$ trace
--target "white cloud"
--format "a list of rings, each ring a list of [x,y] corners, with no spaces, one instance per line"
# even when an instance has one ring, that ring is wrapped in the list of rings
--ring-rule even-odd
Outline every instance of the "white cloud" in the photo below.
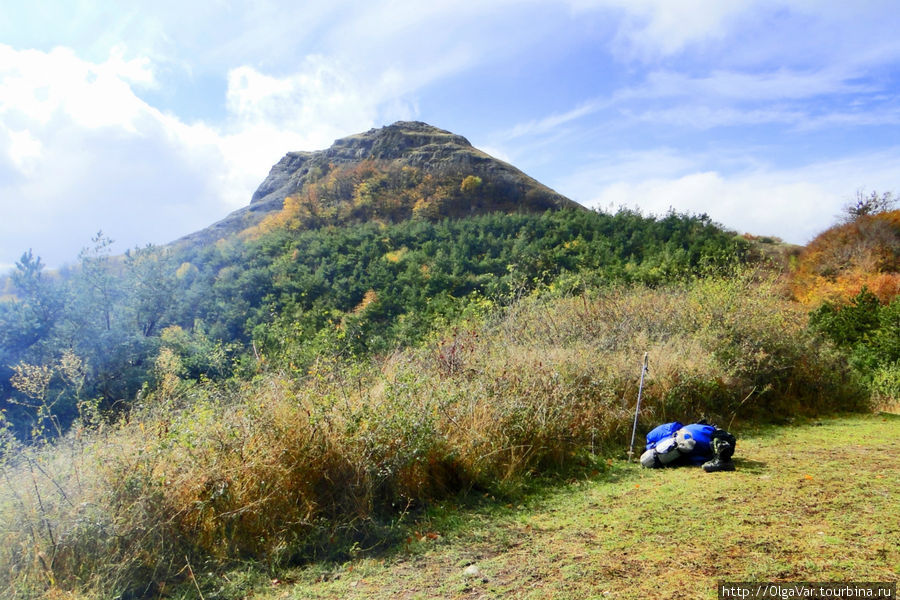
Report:
[[[869,93],[875,90],[874,85],[851,82],[859,74],[841,68],[825,67],[820,69],[801,71],[780,68],[773,71],[763,69],[757,72],[717,70],[704,77],[689,76],[678,72],[658,71],[648,74],[645,84],[633,90],[625,90],[617,94],[619,100],[638,98],[668,98],[675,97],[705,99],[712,98],[744,101],[749,102],[760,101],[805,99],[827,94]]]
[[[564,113],[555,113],[539,119],[517,124],[506,132],[500,134],[500,138],[512,139],[527,136],[547,134],[556,131],[562,126],[590,115],[610,105],[610,102],[599,99],[594,99],[583,103]]]
[[[561,183],[566,189],[575,190],[582,201],[589,201],[597,185],[607,185],[618,182],[633,182],[646,180],[652,178],[676,178],[686,173],[698,170],[707,162],[707,157],[687,154],[672,148],[658,148],[644,151],[629,151],[595,154],[589,157],[589,164],[562,179]]]
[[[714,220],[740,232],[748,232],[758,235],[774,235],[792,243],[803,243],[832,223],[838,207],[828,191],[817,185],[806,181],[786,182],[774,181],[765,175],[733,178],[727,178],[718,172],[699,172],[672,179],[655,179],[637,183],[617,182],[602,189],[590,205],[602,208],[623,206],[635,207],[652,214],[661,215],[670,210],[695,214],[707,213]]]
[[[625,156],[621,164],[604,162],[600,167],[586,170],[569,179],[556,189],[591,207],[614,210],[620,206],[637,207],[648,213],[661,215],[671,209],[681,212],[702,213],[732,229],[757,235],[773,235],[792,243],[803,244],[834,223],[842,208],[858,187],[886,191],[895,190],[900,183],[895,166],[900,158],[900,147],[881,152],[816,163],[792,169],[781,169],[761,166],[728,174],[715,170],[703,170],[702,165],[708,162],[708,157],[678,158],[666,151]]]
[[[820,115],[809,117],[797,124],[797,128],[806,130],[819,129],[830,127],[888,126],[900,125],[900,109],[896,108],[891,102],[886,102],[884,107],[871,108],[865,107],[853,111],[847,110],[836,111]]]
[[[8,137],[8,144],[9,156],[12,163],[23,175],[32,175],[37,162],[41,157],[44,145],[27,130],[13,131],[5,128],[5,126],[0,125],[5,129]]]
[[[51,120],[58,117],[86,128],[93,129],[110,126],[136,131],[138,120],[147,114],[149,108],[136,98],[131,85],[153,85],[154,77],[148,61],[141,59],[125,61],[119,52],[112,54],[106,62],[97,64],[81,60],[70,49],[57,48],[47,53],[33,50],[17,51],[0,43],[0,112],[6,122],[21,123],[31,127],[47,127]]]
[[[508,163],[513,164],[513,159],[505,150],[497,146],[478,144],[476,147],[489,155],[497,159]]]
[[[621,59],[630,61],[657,62],[692,51],[715,54],[721,62],[774,62],[782,64],[835,63],[854,57],[866,61],[896,62],[897,53],[894,32],[898,23],[895,0],[862,0],[852,3],[838,0],[560,0],[578,14],[613,10],[617,24],[615,46]]]
[[[621,5],[634,16],[626,21],[619,35],[628,52],[646,58],[660,54],[665,56],[679,52],[689,44],[712,39],[720,39],[729,34],[730,23],[754,4],[748,0],[733,0],[726,2],[710,0],[622,0]]]
[[[773,124],[787,126],[792,130],[810,130],[836,126],[897,125],[900,119],[894,96],[889,90],[890,82],[860,81],[858,72],[847,67],[827,66],[820,69],[802,72],[782,68],[773,71],[751,72],[717,70],[706,76],[699,77],[673,71],[650,71],[642,83],[619,89],[605,97],[597,97],[580,103],[568,110],[518,124],[497,135],[499,139],[509,140],[558,133],[562,126],[597,119],[598,112],[613,111],[619,117],[608,122],[622,126],[628,121],[685,127],[697,131],[721,127]]]
[[[604,9],[614,9],[626,14],[618,29],[617,42],[621,52],[629,58],[648,60],[678,53],[690,45],[723,38],[728,35],[731,25],[743,14],[752,9],[759,9],[762,3],[750,0],[732,0],[725,2],[714,0],[567,0],[567,4],[575,11],[594,11]]]
[[[121,51],[113,51],[104,62],[92,62],[81,59],[70,49],[56,48],[48,52],[32,50],[18,51],[0,44],[0,195],[4,217],[0,226],[0,256],[7,261],[32,246],[50,265],[73,259],[79,250],[101,226],[112,236],[125,238],[128,244],[167,241],[161,234],[173,221],[164,224],[160,219],[175,217],[175,222],[217,205],[194,161],[179,161],[191,152],[190,144],[195,129],[145,104],[133,89],[156,85],[152,66],[146,59],[125,59]],[[178,186],[202,197],[174,197]]]
[[[72,259],[99,227],[126,246],[151,242],[160,244],[210,224],[246,203],[271,166],[288,150],[325,148],[337,137],[375,125],[378,119],[391,113],[408,115],[413,109],[395,100],[386,110],[379,107],[397,86],[397,76],[389,73],[377,81],[381,88],[367,89],[335,64],[321,57],[311,57],[292,75],[274,78],[248,66],[234,68],[228,75],[227,118],[220,125],[184,122],[174,115],[161,112],[137,96],[136,88],[156,85],[153,66],[147,59],[124,59],[121,52],[114,52],[102,63],[83,60],[68,49],[18,51],[0,44],[0,173],[3,219],[0,229],[0,255],[8,260],[31,246],[51,265]]]
[[[696,104],[687,104],[659,110],[653,109],[634,111],[627,109],[621,111],[624,116],[639,121],[656,124],[674,125],[698,131],[720,127],[727,127],[741,125],[757,125],[774,123],[795,126],[811,124],[809,115],[802,111],[778,107],[742,110],[736,107],[712,107]]]

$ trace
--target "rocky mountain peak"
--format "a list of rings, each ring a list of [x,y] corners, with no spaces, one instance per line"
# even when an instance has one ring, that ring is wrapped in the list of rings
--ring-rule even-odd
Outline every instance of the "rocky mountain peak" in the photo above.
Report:
[[[313,152],[290,152],[273,166],[269,174],[253,195],[251,204],[283,201],[284,197],[301,188],[311,173],[315,173],[329,165],[338,165],[366,160],[401,161],[411,166],[421,167],[428,165],[439,170],[447,170],[454,162],[458,168],[468,161],[460,160],[465,155],[476,151],[466,138],[419,121],[400,121],[391,125],[338,139],[329,149]]]
[[[338,139],[327,149],[315,151],[296,151],[288,153],[272,167],[268,175],[252,196],[249,206],[236,211],[221,221],[202,231],[187,237],[187,242],[204,242],[233,234],[259,222],[268,214],[282,209],[285,198],[296,193],[328,173],[372,160],[383,168],[411,167],[434,177],[476,176],[505,198],[505,207],[497,206],[493,210],[510,210],[511,206],[518,205],[521,210],[540,210],[578,205],[533,179],[514,167],[477,149],[464,137],[419,121],[400,121],[389,125]]]
[[[340,139],[335,142],[328,152],[334,157],[363,159],[390,160],[400,159],[411,151],[432,145],[444,146],[451,145],[470,148],[471,144],[463,137],[422,122],[414,121],[401,121],[390,125]]]

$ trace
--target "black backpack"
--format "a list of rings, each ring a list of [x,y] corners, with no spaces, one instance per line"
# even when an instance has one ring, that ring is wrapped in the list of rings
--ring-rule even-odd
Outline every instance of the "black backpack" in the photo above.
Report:
[[[724,460],[729,460],[733,456],[736,445],[736,437],[724,429],[716,428],[711,437],[710,446],[714,457]]]

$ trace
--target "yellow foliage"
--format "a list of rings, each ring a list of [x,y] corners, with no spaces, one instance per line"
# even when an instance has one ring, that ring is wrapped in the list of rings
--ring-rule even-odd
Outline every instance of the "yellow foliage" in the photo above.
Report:
[[[68,382],[72,384],[78,385],[84,380],[85,374],[85,368],[84,361],[74,353],[71,349],[67,349],[63,353],[59,361],[58,370],[61,376]]]
[[[437,207],[426,198],[421,196],[415,203],[412,210],[414,218],[419,218],[430,219],[437,216]]]
[[[43,401],[46,396],[47,389],[54,374],[54,369],[48,365],[35,365],[23,362],[21,362],[13,367],[14,374],[10,379],[11,384],[19,391],[34,400]]]
[[[181,341],[186,337],[183,328],[177,325],[172,325],[163,329],[160,334],[161,341],[171,344]]]
[[[384,258],[388,261],[392,263],[397,263],[401,261],[405,256],[408,252],[408,248],[404,246],[402,248],[389,252],[384,255]]]
[[[298,199],[294,196],[288,196],[284,198],[282,210],[268,215],[253,229],[255,234],[260,235],[272,232],[272,231],[286,227],[290,222],[299,216],[301,209]]]
[[[191,278],[199,274],[199,270],[196,266],[189,262],[183,262],[176,271],[176,278],[179,279]]]
[[[157,393],[161,399],[169,399],[173,397],[181,381],[180,375],[185,371],[181,359],[175,351],[167,347],[163,347],[160,351],[155,363],[155,368],[158,381]]]
[[[329,165],[328,171],[314,177],[310,176],[301,190],[285,198],[281,210],[264,216],[259,223],[242,231],[239,236],[244,239],[256,239],[275,230],[298,230],[330,224],[339,224],[347,221],[365,220],[371,222],[395,222],[412,217],[434,220],[446,216],[456,216],[460,206],[451,200],[475,194],[483,185],[482,179],[471,174],[461,181],[455,176],[424,174],[419,168],[408,166],[399,167],[389,162],[369,159],[359,163],[339,166]]]
[[[462,180],[460,187],[460,191],[465,194],[472,194],[476,192],[481,186],[483,182],[481,178],[473,175],[470,175]]]
[[[802,303],[811,306],[818,306],[824,302],[841,303],[859,294],[864,287],[877,296],[882,303],[889,303],[892,299],[900,294],[900,273],[873,273],[860,270],[854,270],[832,278],[824,277],[820,275],[808,275],[800,279],[794,278],[794,291],[796,299]]]
[[[363,298],[361,302],[354,308],[353,312],[358,313],[362,312],[367,307],[378,299],[377,294],[374,290],[370,289],[365,293]]]

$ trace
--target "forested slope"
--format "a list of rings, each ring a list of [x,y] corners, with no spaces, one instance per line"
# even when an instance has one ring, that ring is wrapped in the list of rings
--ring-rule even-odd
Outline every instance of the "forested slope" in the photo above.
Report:
[[[570,292],[606,282],[661,283],[729,269],[748,259],[749,244],[700,217],[671,214],[659,220],[623,210],[613,216],[579,209],[533,214],[490,214],[461,219],[414,219],[391,224],[371,222],[296,228],[288,224],[205,247],[138,248],[119,258],[108,254],[109,240],[101,235],[83,252],[78,267],[50,275],[30,252],[24,255],[12,277],[14,296],[0,303],[3,396],[10,420],[23,436],[35,422],[34,404],[49,404],[63,428],[75,417],[78,399],[98,399],[103,410],[127,409],[144,384],[156,385],[155,360],[164,348],[178,355],[189,378],[223,379],[249,376],[273,362],[301,372],[321,355],[361,358],[420,341],[435,327],[453,321],[465,312],[503,305],[539,286],[553,286]],[[79,368],[66,376],[60,366],[63,359],[78,361]],[[29,377],[37,379],[35,393],[30,396],[22,389]]]

